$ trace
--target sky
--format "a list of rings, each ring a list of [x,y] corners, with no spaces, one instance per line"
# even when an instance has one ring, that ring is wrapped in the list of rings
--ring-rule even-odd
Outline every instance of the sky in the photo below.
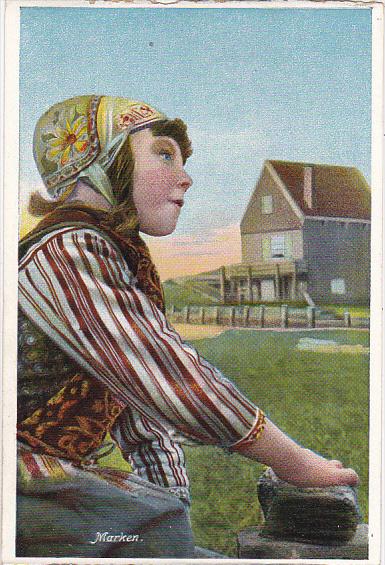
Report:
[[[193,179],[178,226],[173,236],[146,239],[163,278],[204,271],[241,261],[239,224],[266,159],[275,159],[344,165],[359,167],[370,184],[371,154],[371,9],[205,8],[121,8],[103,8],[96,5],[82,8],[21,8],[20,46],[20,186],[22,207],[26,204],[28,193],[43,187],[32,158],[32,140],[34,127],[40,115],[56,102],[78,95],[91,93],[121,96],[145,101],[172,117],[181,117],[187,123],[194,151],[185,168]]]

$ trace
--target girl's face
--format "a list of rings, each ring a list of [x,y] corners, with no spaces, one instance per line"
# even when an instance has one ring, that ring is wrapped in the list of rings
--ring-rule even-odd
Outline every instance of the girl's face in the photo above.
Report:
[[[131,142],[135,163],[133,175],[133,199],[138,215],[140,231],[153,236],[164,236],[172,233],[175,229],[184,200],[185,193],[192,183],[190,176],[185,172],[181,153],[178,143],[170,137],[153,136],[151,129],[144,129],[131,135]]]

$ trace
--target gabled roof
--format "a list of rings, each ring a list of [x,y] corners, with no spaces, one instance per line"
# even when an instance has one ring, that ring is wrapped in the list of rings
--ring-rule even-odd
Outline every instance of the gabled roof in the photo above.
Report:
[[[371,201],[370,188],[364,177],[358,169],[351,167],[272,160],[268,161],[275,170],[295,202],[306,216],[319,216],[349,218],[370,220],[370,207]],[[312,185],[315,197],[314,207],[309,208],[304,200],[304,167],[312,167]]]

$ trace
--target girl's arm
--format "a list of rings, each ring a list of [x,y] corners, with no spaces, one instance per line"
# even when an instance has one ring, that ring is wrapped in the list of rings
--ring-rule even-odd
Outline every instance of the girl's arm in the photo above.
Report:
[[[339,461],[326,459],[309,450],[302,447],[292,440],[270,421],[266,419],[264,430],[259,439],[242,442],[232,447],[232,450],[244,456],[258,461],[272,468],[280,479],[300,487],[325,487],[335,485],[357,485],[358,477],[354,470],[344,467]]]

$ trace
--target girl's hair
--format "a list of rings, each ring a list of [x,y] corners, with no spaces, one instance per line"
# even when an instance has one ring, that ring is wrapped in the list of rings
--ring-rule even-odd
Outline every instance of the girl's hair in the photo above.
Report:
[[[117,204],[108,211],[105,224],[114,229],[123,236],[138,228],[136,210],[133,201],[132,194],[134,159],[129,135],[122,146],[113,162],[106,171],[116,198]],[[172,120],[165,120],[152,124],[151,129],[154,136],[163,136],[170,137],[178,143],[184,164],[192,152],[191,142],[187,134],[187,127],[180,118]],[[60,206],[65,205],[65,198],[58,201],[46,199],[38,192],[34,192],[30,197],[28,209],[29,213],[35,216],[43,216],[51,212]],[[69,193],[76,183],[69,188]]]

